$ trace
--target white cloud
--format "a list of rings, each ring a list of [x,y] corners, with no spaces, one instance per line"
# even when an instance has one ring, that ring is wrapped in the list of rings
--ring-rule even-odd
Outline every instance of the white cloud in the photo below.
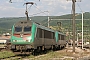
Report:
[[[55,15],[53,16],[57,15],[61,15],[64,14],[71,13],[72,6],[72,2],[71,1],[63,0],[40,0],[40,3],[39,0],[31,0],[30,1],[34,1],[34,4],[35,2],[37,6],[35,8],[35,5],[30,8],[29,11],[29,15],[30,15],[41,12],[42,11],[43,12],[44,11],[48,11],[49,9],[49,15]],[[8,1],[6,0],[1,0],[0,3],[0,17],[14,17],[15,16],[16,17],[21,16],[25,16],[24,11],[25,13],[25,6],[22,5],[27,1],[29,1],[29,0],[12,0],[13,2],[14,3],[9,3],[9,0]],[[82,0],[82,2],[78,2],[78,3],[84,12],[85,11],[89,11],[90,10],[89,5],[90,7],[89,1],[90,3],[90,0]],[[39,15],[48,15],[48,13],[46,12],[44,13],[36,14]],[[80,8],[79,10],[77,3],[76,5],[76,12],[80,11]]]
[[[19,17],[17,16],[23,16],[24,14],[23,10],[24,11],[23,9],[19,9],[12,7],[5,7],[7,8],[3,8],[0,13],[0,17],[17,17],[15,16]]]

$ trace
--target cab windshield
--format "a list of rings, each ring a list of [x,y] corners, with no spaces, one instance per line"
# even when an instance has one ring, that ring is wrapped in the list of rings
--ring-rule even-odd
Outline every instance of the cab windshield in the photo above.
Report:
[[[21,32],[22,31],[22,27],[15,27],[15,32]]]
[[[24,28],[24,32],[30,32],[31,31],[31,27],[29,26],[25,26]]]

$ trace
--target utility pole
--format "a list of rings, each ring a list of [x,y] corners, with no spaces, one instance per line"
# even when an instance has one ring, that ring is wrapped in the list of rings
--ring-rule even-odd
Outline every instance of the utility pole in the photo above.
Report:
[[[73,24],[72,28],[73,26],[73,52],[75,52],[75,4],[76,0],[72,0],[72,8],[73,12],[73,16],[72,20],[73,18],[73,23],[71,24]]]
[[[83,48],[83,10],[82,12],[82,50]]]
[[[49,22],[50,24],[49,14],[49,10],[48,13],[48,27],[50,27]]]
[[[72,26],[73,32],[72,30],[73,36],[73,40],[72,38],[73,42],[73,52],[75,52],[75,4],[76,0],[72,0],[72,15],[73,13],[72,18],[73,21],[72,22]],[[67,0],[67,1],[68,1],[69,0]]]
[[[73,12],[72,10],[73,16],[72,14],[73,19],[72,17],[73,21],[72,24],[73,32],[72,30],[73,34],[73,52],[75,52],[75,29],[76,31],[75,27],[76,29],[75,24],[75,4],[76,0],[72,0],[72,8]],[[80,1],[81,3],[81,0]]]

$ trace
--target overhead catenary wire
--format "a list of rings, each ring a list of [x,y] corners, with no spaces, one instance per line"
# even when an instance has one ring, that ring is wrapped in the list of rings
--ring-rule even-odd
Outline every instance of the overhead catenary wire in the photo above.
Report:
[[[30,7],[27,9],[29,13],[31,7],[33,6],[31,4]]]
[[[78,3],[77,4],[77,5],[81,11],[82,13],[83,11]]]
[[[48,11],[43,11],[41,12],[30,15],[31,16],[39,14],[46,12]]]
[[[9,0],[9,3],[16,3],[18,2],[14,2],[12,1],[17,1],[15,0]],[[21,3],[23,3],[26,1],[27,2],[29,1],[25,0],[23,0],[24,2]],[[17,0],[19,2],[21,0]],[[41,0],[37,0],[39,1]]]
[[[9,0],[9,3],[24,3],[26,0],[22,1],[18,1],[14,0],[13,2],[13,0]],[[16,1],[17,2],[15,2],[15,1]]]
[[[38,6],[32,5],[35,7],[41,12],[42,12],[46,15],[48,15],[37,7]]]

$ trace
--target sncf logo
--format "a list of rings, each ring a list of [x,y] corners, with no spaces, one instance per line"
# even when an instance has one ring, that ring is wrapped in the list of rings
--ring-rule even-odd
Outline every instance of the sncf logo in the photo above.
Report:
[[[20,34],[21,39],[23,36],[23,34]]]

